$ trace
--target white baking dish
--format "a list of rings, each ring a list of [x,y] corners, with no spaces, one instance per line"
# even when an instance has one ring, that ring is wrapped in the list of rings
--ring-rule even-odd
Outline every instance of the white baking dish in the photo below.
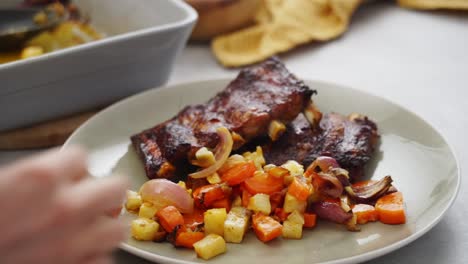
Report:
[[[75,0],[74,2],[84,14],[89,15],[93,26],[108,36],[104,39],[86,44],[46,54],[42,56],[0,65],[0,131],[19,127],[105,105],[134,93],[163,84],[168,80],[175,57],[185,45],[197,17],[196,12],[182,0],[138,0],[134,1],[122,0]]]

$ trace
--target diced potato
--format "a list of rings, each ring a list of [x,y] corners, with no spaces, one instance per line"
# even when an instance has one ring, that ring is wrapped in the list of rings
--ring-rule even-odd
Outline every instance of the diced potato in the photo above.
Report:
[[[292,160],[290,160],[280,166],[286,169],[290,172],[284,179],[285,186],[291,184],[295,176],[296,177],[301,177],[303,176],[304,170],[303,166],[297,162]]]
[[[310,100],[307,105],[303,112],[306,118],[312,126],[313,126],[317,125],[320,121],[322,117],[322,113],[320,111],[315,105],[313,101],[314,100]]]
[[[140,207],[139,213],[139,217],[143,218],[147,218],[150,219],[154,218],[158,210],[153,204],[145,202]]]
[[[248,207],[247,208],[255,212],[260,212],[266,215],[268,215],[271,213],[271,209],[270,196],[266,194],[256,194],[249,199]]]
[[[182,188],[187,189],[187,187],[185,181],[179,181],[177,184],[182,187]]]
[[[197,256],[203,259],[207,260],[212,258],[218,255],[223,253],[227,251],[226,243],[223,238],[219,235],[215,234],[209,234],[201,240],[195,243],[194,244],[193,246],[197,254]]]
[[[248,161],[253,161],[255,165],[258,170],[262,170],[263,166],[267,163],[266,162],[263,155],[263,151],[261,147],[259,146],[258,145],[255,152],[247,152],[243,153],[243,157]]]
[[[307,201],[301,201],[296,198],[290,194],[288,192],[285,196],[284,204],[283,208],[286,213],[291,213],[296,210],[301,213],[305,212],[306,207],[307,205]]]
[[[125,206],[128,211],[138,211],[140,207],[142,204],[142,199],[140,195],[136,192],[129,190],[127,190],[126,195],[127,197]]]
[[[132,237],[133,237],[138,240],[145,241],[150,241],[155,240],[158,234],[159,226],[159,224],[155,221],[151,219],[145,218],[140,218],[133,220],[131,224],[131,231]]]
[[[227,216],[226,220],[224,224],[224,237],[226,242],[235,243],[239,243],[242,241],[245,234],[249,227],[250,211],[243,207],[233,207]]]
[[[48,20],[48,16],[47,15],[44,11],[41,11],[34,15],[33,20],[35,24],[39,25],[43,25],[47,24]]]
[[[44,50],[42,47],[38,46],[30,46],[25,48],[24,48],[21,53],[20,57],[23,59],[39,56],[43,54],[44,54]]]
[[[224,232],[224,224],[227,217],[227,213],[225,208],[213,208],[215,209],[210,209],[205,212],[204,215],[204,220],[205,234],[216,234],[222,236],[223,236]]]
[[[302,225],[304,225],[304,218],[303,214],[296,210],[294,210],[287,218],[287,220],[292,221],[290,222],[296,223]]]
[[[234,144],[234,149],[237,149],[243,145],[244,145],[246,141],[245,140],[241,135],[235,132],[231,132],[231,134]]]
[[[286,130],[286,126],[281,122],[277,120],[273,120],[269,125],[268,132],[268,134],[270,138],[272,141],[276,141]]]
[[[195,165],[202,167],[208,167],[212,165],[216,162],[213,152],[209,150],[205,147],[201,147],[195,154],[196,161],[191,162]]]
[[[302,235],[303,225],[299,223],[294,222],[288,219],[289,220],[287,220],[283,222],[282,235],[284,238],[297,239],[301,239],[302,237]]]
[[[232,205],[232,207],[238,207],[242,206],[242,197],[241,199],[240,195],[236,195],[233,200]]]
[[[288,161],[282,165],[280,166],[288,170],[292,176],[302,176],[304,173],[304,167],[296,161],[292,160],[290,160]]]
[[[215,173],[207,177],[207,181],[211,184],[216,184],[221,182],[221,179],[218,173],[215,172]]]

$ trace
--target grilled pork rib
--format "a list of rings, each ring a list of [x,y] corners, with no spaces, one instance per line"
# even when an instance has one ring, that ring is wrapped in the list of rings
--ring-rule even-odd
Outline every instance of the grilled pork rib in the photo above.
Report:
[[[202,147],[214,148],[217,144],[219,139],[215,131],[217,127],[223,126],[229,129],[233,134],[235,149],[255,138],[267,135],[270,122],[279,121],[286,124],[292,121],[306,107],[315,91],[310,89],[287,70],[283,64],[275,57],[255,66],[243,69],[235,80],[231,82],[225,90],[219,93],[205,104],[186,107],[173,118],[150,129],[144,131],[131,137],[132,142],[144,164],[148,178],[165,178],[175,181],[183,179],[187,172],[195,170],[189,163],[196,151]]]
[[[346,117],[336,113],[330,113],[323,116],[318,126],[311,126],[302,113],[292,122],[288,125],[285,133],[278,141],[267,143],[263,148],[264,153],[267,163],[278,164],[282,164],[289,160],[295,160],[305,166],[307,166],[319,156],[329,156],[336,159],[340,166],[350,171],[352,178],[358,178],[363,172],[363,168],[370,159],[374,151],[378,138],[377,127],[375,123],[364,116],[354,114]]]

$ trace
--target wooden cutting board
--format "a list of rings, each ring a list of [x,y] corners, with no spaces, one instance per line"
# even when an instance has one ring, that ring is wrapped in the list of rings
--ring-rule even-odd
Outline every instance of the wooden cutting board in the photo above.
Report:
[[[59,119],[50,121],[32,126],[29,127],[0,132],[0,150],[13,150],[32,149],[50,147],[62,145],[66,140],[78,127],[95,114],[98,112],[96,111],[90,111]]]

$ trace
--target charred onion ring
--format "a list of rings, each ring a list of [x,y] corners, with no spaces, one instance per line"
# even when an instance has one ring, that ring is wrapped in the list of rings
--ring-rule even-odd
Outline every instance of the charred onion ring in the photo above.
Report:
[[[358,202],[363,203],[371,203],[373,202],[382,196],[388,193],[389,189],[393,186],[391,184],[393,181],[390,175],[385,177],[378,181],[372,184],[365,186],[359,187],[345,188],[346,192],[348,193],[351,198]]]

